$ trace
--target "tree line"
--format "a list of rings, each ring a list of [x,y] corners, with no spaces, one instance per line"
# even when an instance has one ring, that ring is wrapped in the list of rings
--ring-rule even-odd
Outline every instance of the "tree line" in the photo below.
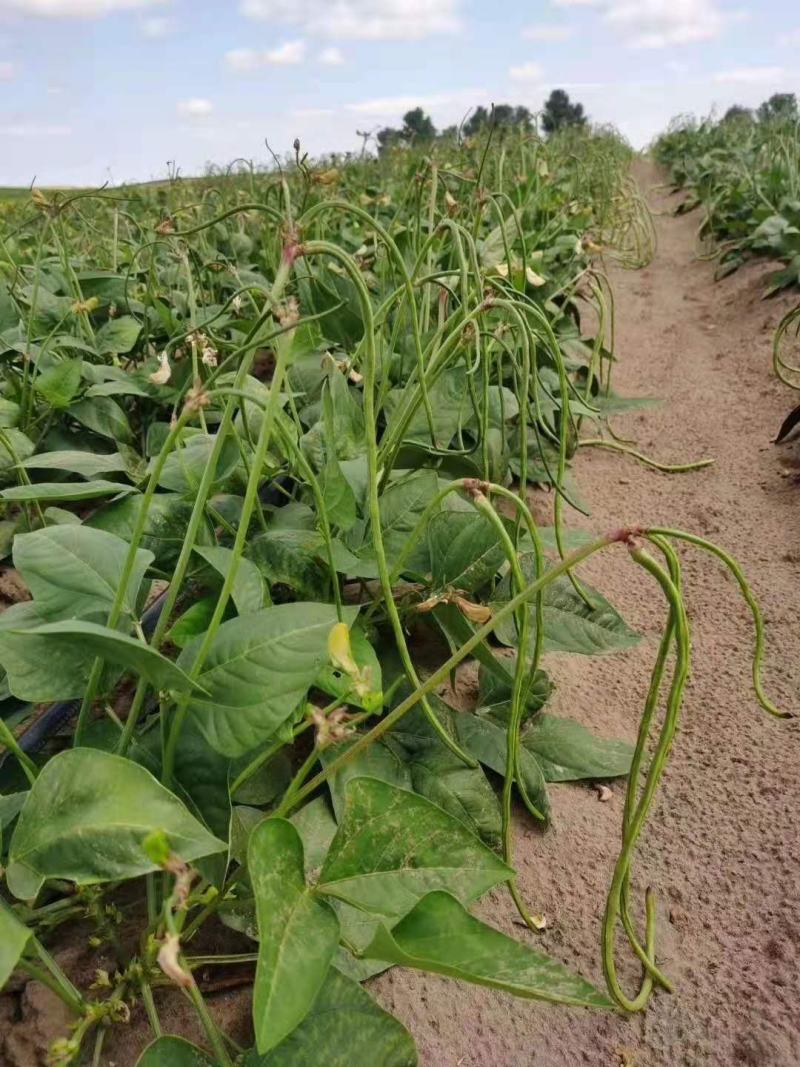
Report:
[[[750,122],[756,121],[767,122],[778,120],[798,120],[800,116],[797,98],[794,93],[775,93],[762,103],[755,110],[739,105],[733,105],[727,109],[722,118],[723,122],[741,121]]]
[[[501,131],[512,129],[524,132],[532,131],[537,119],[526,106],[498,104],[489,109],[483,106],[477,107],[460,127],[452,125],[438,132],[429,115],[420,106],[410,110],[403,116],[403,124],[400,128],[384,127],[375,134],[380,152],[395,146],[424,143],[438,139],[455,139],[460,134],[465,137],[472,137],[491,125]],[[562,89],[554,89],[548,98],[539,117],[543,131],[548,135],[567,126],[585,126],[588,120],[582,104],[571,101],[568,94]]]

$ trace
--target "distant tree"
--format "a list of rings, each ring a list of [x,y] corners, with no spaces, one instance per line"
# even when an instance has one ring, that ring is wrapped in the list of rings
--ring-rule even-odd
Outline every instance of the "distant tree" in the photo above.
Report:
[[[450,125],[439,132],[439,139],[446,140],[456,141],[458,137],[458,127],[455,125]]]
[[[379,153],[383,153],[392,147],[398,144],[402,139],[401,131],[390,127],[385,127],[377,132],[376,137]]]
[[[405,114],[403,118],[403,126],[401,134],[406,141],[418,143],[433,140],[436,135],[436,129],[430,117],[425,113],[421,107],[416,107]]]
[[[765,122],[783,118],[790,119],[798,117],[798,105],[796,95],[792,93],[776,93],[760,105],[757,111],[757,116],[760,121]]]
[[[740,105],[734,105],[729,107],[723,116],[722,121],[726,123],[732,122],[745,121],[752,122],[754,118],[753,110]]]
[[[499,104],[494,106],[493,113],[482,106],[478,106],[464,125],[463,129],[465,136],[472,137],[479,133],[482,128],[493,121],[496,127],[505,129],[518,128],[529,130],[532,126],[532,116],[529,110],[523,106],[514,106],[507,104]]]
[[[545,133],[550,134],[556,131],[569,126],[584,126],[588,122],[582,104],[571,102],[568,94],[563,89],[555,89],[551,93],[544,106],[542,114],[542,125]]]

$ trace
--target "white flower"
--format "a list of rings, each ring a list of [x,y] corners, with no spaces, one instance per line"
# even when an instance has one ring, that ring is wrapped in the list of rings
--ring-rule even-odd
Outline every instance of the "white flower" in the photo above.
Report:
[[[240,294],[236,294],[232,300],[231,305],[235,313],[239,313],[241,309],[242,305],[242,299]]]
[[[171,368],[167,352],[163,351],[159,356],[159,369],[149,375],[149,381],[154,384],[159,385],[164,385],[170,380],[171,374]]]
[[[210,346],[206,346],[203,350],[201,360],[203,364],[209,367],[216,367],[218,363],[218,355],[215,349]]]

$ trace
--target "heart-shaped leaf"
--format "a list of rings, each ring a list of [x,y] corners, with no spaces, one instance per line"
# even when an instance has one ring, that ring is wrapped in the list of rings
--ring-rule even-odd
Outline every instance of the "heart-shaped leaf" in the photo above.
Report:
[[[395,919],[409,911],[420,897],[434,889],[446,888],[468,903],[490,888],[512,876],[512,870],[460,822],[429,801],[414,793],[371,778],[355,778],[345,786],[345,809],[321,873],[317,889],[371,913]]]
[[[457,899],[449,893],[439,891],[428,894],[391,930],[381,927],[365,954],[419,970],[430,971],[508,992],[521,997],[546,1000],[570,1005],[611,1009],[614,1005],[606,995],[556,961],[527,947],[471,916]]]
[[[253,996],[253,1019],[258,1051],[263,1054],[276,1046],[302,1022],[312,1005],[328,973],[339,938],[339,924],[334,911],[327,902],[318,899],[305,883],[303,848],[299,834],[290,821],[275,818],[262,821],[251,832],[248,847],[248,871],[255,896],[259,935],[259,952]]]
[[[154,831],[163,831],[173,852],[187,862],[226,849],[226,844],[207,831],[178,798],[157,781],[145,768],[127,759],[95,749],[74,748],[55,755],[40,772],[20,814],[9,848],[8,886],[15,895],[25,898],[47,878],[63,878],[84,886],[134,877],[156,869],[141,845],[145,837]]]

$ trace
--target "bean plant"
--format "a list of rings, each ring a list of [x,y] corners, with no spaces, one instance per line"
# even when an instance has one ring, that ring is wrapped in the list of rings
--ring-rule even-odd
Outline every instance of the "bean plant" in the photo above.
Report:
[[[629,173],[630,150],[603,130],[549,139],[509,134],[316,164],[301,154],[265,173],[240,161],[224,174],[139,187],[33,195],[5,206],[1,229],[0,549],[25,591],[0,617],[2,896],[0,900],[0,986],[16,971],[49,987],[74,1012],[74,1026],[50,1049],[53,1064],[102,1063],[112,1030],[142,1012],[153,1032],[139,1065],[363,1063],[402,1067],[418,1062],[412,1037],[361,984],[392,965],[427,971],[530,998],[597,1010],[639,1011],[656,988],[673,989],[658,960],[653,892],[638,909],[632,890],[633,857],[674,739],[691,652],[679,547],[698,547],[730,570],[755,621],[753,684],[761,707],[780,715],[761,688],[762,619],[739,567],[721,548],[684,531],[645,525],[586,535],[563,521],[568,509],[586,513],[572,465],[580,444],[607,447],[662,467],[615,434],[608,421],[643,404],[613,392],[613,303],[606,265],[640,266],[652,254],[653,224]],[[627,778],[620,845],[600,931],[604,990],[537,948],[544,919],[517,886],[511,812],[517,801],[544,831],[550,825],[550,783]],[[595,736],[581,722],[550,714],[545,652],[603,655],[631,647],[641,638],[577,571],[585,559],[624,551],[664,604],[664,624],[635,744]],[[220,967],[239,969],[252,984],[253,1048],[242,1049],[216,1023],[206,977]],[[80,989],[53,955],[61,929],[81,923],[97,953],[115,961]],[[472,906],[494,887],[505,887],[530,933],[514,939],[473,915]],[[175,987],[192,1003],[206,1037],[202,1050],[170,1031],[161,992]],[[619,934],[642,967],[637,989],[623,989],[614,954]],[[450,684],[468,664],[478,674],[475,706],[457,708]],[[534,497],[552,513],[546,525],[534,518]]]

